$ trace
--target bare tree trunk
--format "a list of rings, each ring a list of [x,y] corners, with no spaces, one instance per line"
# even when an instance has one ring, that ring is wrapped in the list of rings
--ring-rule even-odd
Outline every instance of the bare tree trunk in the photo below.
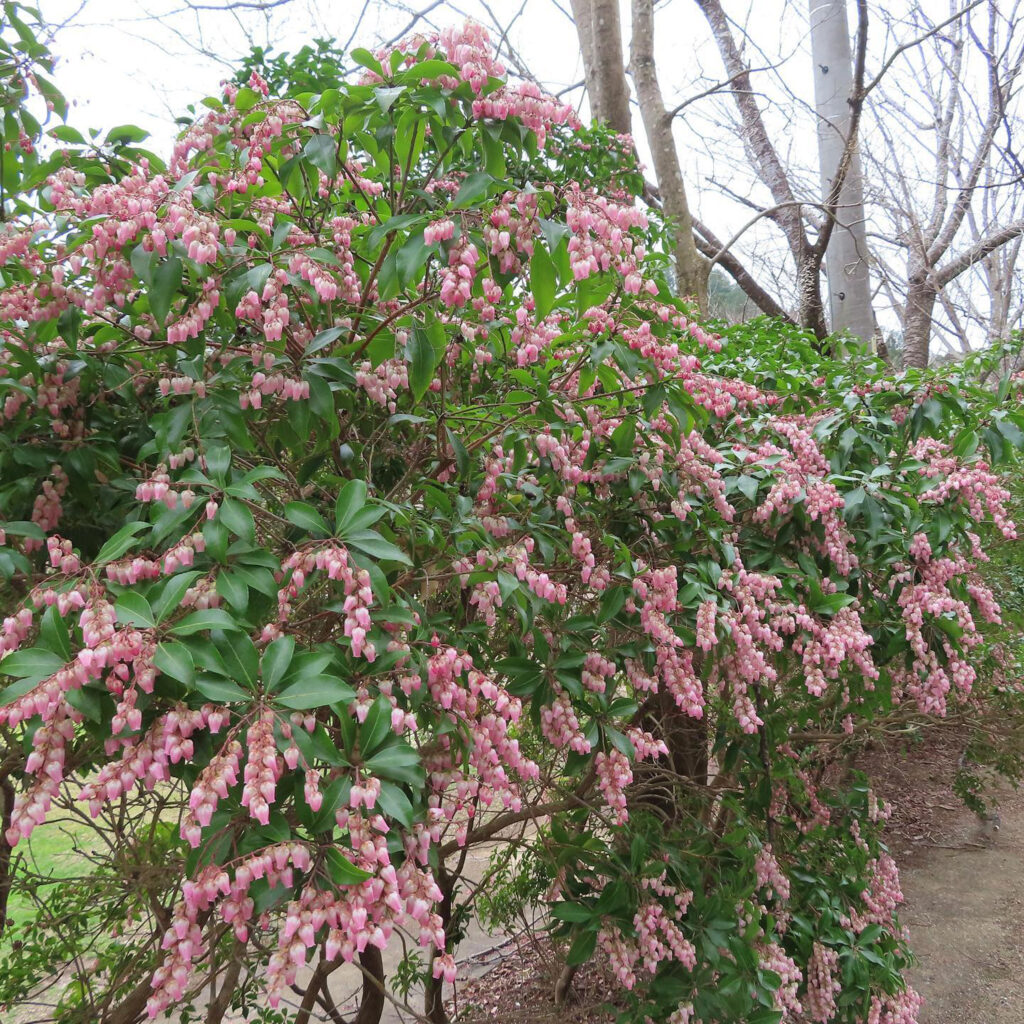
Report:
[[[449,1024],[443,1000],[443,978],[434,978],[432,968],[427,975],[424,987],[424,1018],[432,1024]],[[451,921],[453,898],[457,874],[453,876],[446,871],[442,862],[435,874],[435,879],[442,893],[442,899],[437,909],[443,927],[447,933]],[[430,962],[431,969],[438,951],[434,950]]]
[[[740,122],[743,140],[756,173],[771,193],[775,206],[768,214],[784,234],[796,268],[799,300],[798,323],[821,339],[827,338],[828,330],[821,296],[820,269],[824,251],[811,244],[805,230],[801,203],[797,198],[779,153],[772,142],[757,102],[757,94],[751,79],[750,69],[734,36],[727,16],[719,0],[694,0],[708,21],[727,74]]]
[[[936,300],[936,290],[925,274],[910,276],[903,322],[904,361],[906,367],[926,368],[928,364],[930,339],[933,313]]]
[[[0,777],[0,937],[4,936],[8,923],[7,915],[11,888],[13,880],[10,873],[11,851],[6,835],[10,827],[15,794],[7,775],[3,773]]]
[[[672,129],[672,118],[665,108],[656,72],[653,49],[653,0],[632,0],[632,31],[630,71],[636,86],[638,99],[665,215],[673,235],[677,290],[680,294],[693,297],[704,314],[707,310],[708,261],[698,252],[694,238],[693,225]]]
[[[820,340],[824,340],[828,334],[821,288],[821,265],[819,260],[814,259],[809,249],[798,265],[798,300],[799,308],[798,319],[800,326],[810,331]]]
[[[872,308],[863,194],[863,173],[855,139],[851,140],[852,112],[850,101],[854,94],[851,49],[845,0],[809,0],[812,56],[818,126],[818,146],[823,199],[827,202],[848,145],[854,147],[840,189],[835,211],[835,224],[826,251],[826,260],[832,332],[847,332],[865,342],[870,341],[876,329]]]
[[[573,981],[579,969],[579,965],[569,965],[564,965],[555,985],[554,994],[554,1000],[555,1006],[561,1007],[568,1003],[572,994],[572,987]]]
[[[631,134],[631,115],[629,107],[629,91],[625,73],[618,2],[614,0],[571,0],[571,6],[583,57],[585,78],[592,116],[596,120],[608,123],[619,134]]]
[[[778,152],[772,143],[757,103],[757,93],[751,80],[750,69],[732,33],[728,19],[719,0],[695,0],[711,27],[730,84],[730,88],[740,119],[743,140],[751,156],[751,161],[762,182],[767,186],[778,209],[772,216],[785,235],[794,262],[799,266],[809,245],[803,225],[800,206]]]
[[[368,946],[360,956],[360,964],[364,971],[364,975],[359,1008],[354,1024],[379,1024],[385,1005],[384,983],[385,977],[381,951],[376,946]]]

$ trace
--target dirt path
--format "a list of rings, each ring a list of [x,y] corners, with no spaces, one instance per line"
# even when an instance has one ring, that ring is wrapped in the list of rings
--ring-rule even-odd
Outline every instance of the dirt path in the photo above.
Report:
[[[901,875],[906,904],[901,917],[910,930],[911,945],[920,960],[910,980],[926,999],[920,1024],[1021,1024],[1024,1012],[1024,794],[1005,791],[998,807],[1002,826],[989,839],[975,816],[966,810],[956,810],[902,862]]]

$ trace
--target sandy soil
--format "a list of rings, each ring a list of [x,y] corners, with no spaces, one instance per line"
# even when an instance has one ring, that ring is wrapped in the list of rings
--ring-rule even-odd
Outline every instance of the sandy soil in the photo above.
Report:
[[[1024,1017],[1024,798],[1018,793],[1004,796],[1000,805],[1001,828],[990,841],[972,814],[961,811],[940,844],[923,848],[901,871],[907,906],[901,917],[910,929],[911,944],[920,962],[911,974],[911,982],[926,998],[920,1024],[1018,1024]]]

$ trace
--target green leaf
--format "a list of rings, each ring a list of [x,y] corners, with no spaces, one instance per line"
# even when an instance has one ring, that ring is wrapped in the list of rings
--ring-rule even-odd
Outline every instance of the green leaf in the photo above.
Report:
[[[141,521],[127,524],[115,533],[101,548],[96,557],[96,564],[101,565],[116,560],[133,548],[141,544],[141,539],[137,535],[150,528],[150,523]]]
[[[144,142],[151,134],[136,125],[125,124],[113,128],[106,134],[105,144],[127,144]]]
[[[856,487],[844,495],[844,517],[848,519],[864,503],[867,496],[864,487]]]
[[[331,134],[313,134],[307,142],[303,150],[303,154],[313,166],[322,171],[329,179],[333,180],[337,173],[337,142]]]
[[[386,746],[365,762],[366,768],[376,776],[416,787],[422,787],[425,777],[418,753],[405,742],[397,742]]]
[[[404,551],[385,539],[377,531],[367,530],[351,532],[346,538],[346,544],[379,560],[394,561],[407,566],[413,564]]]
[[[6,533],[12,536],[28,537],[40,541],[45,540],[45,532],[35,523],[27,521],[12,521],[0,524],[0,528]]]
[[[1013,423],[1006,419],[999,419],[995,421],[995,427],[1005,440],[1015,447],[1024,447],[1024,432]]]
[[[252,513],[246,505],[237,499],[226,497],[222,502],[218,511],[218,517],[230,531],[242,540],[252,543],[255,536],[255,527]]]
[[[206,521],[203,525],[202,530],[205,543],[205,551],[208,557],[221,564],[225,564],[227,559],[228,537],[228,530],[219,519]]]
[[[244,577],[239,571],[222,571],[217,574],[215,586],[216,591],[231,607],[235,611],[243,615],[248,610],[249,598],[249,589]]]
[[[247,635],[232,637],[231,643],[223,645],[221,652],[226,666],[231,676],[239,682],[243,682],[250,688],[254,687],[259,676],[260,660],[260,655],[252,641]]]
[[[406,86],[400,86],[388,87],[378,86],[375,90],[374,97],[382,113],[387,113],[402,93],[406,90]]]
[[[289,635],[285,635],[275,640],[267,646],[262,658],[261,674],[265,690],[273,692],[285,674],[292,661],[295,648],[295,638]]]
[[[336,703],[346,704],[354,698],[355,692],[351,686],[336,677],[324,675],[314,675],[291,684],[273,698],[276,704],[295,710],[308,710]]]
[[[45,647],[69,662],[72,656],[69,633],[67,624],[55,605],[51,605],[43,615],[40,632],[40,639]]]
[[[394,735],[391,724],[392,706],[383,697],[379,697],[370,707],[364,720],[359,729],[359,749],[364,758],[370,757],[389,737]]]
[[[225,290],[225,297],[228,308],[233,313],[242,298],[251,291],[260,296],[274,268],[272,263],[264,263],[248,269],[228,280]]]
[[[332,881],[338,886],[356,885],[372,877],[371,873],[357,867],[334,847],[329,847],[325,853],[325,863]]]
[[[171,629],[172,633],[183,636],[191,635],[205,630],[218,629],[233,631],[239,631],[244,628],[225,610],[218,608],[210,608],[196,611],[187,616]]]
[[[141,595],[134,591],[128,590],[119,597],[115,605],[117,621],[122,624],[136,626],[144,628],[154,628],[157,623],[152,609],[148,601]]]
[[[591,922],[597,916],[593,907],[574,902],[561,902],[551,905],[550,910],[551,917],[559,921],[577,923]]]
[[[406,828],[412,827],[413,821],[413,806],[411,801],[402,789],[390,782],[385,781],[381,783],[380,793],[377,799],[377,807],[386,815]]]
[[[149,291],[150,309],[158,324],[162,327],[166,321],[171,305],[181,286],[183,278],[183,262],[172,254],[157,266],[153,274],[152,286]]]
[[[351,521],[357,512],[365,506],[367,498],[367,487],[365,482],[361,480],[350,480],[340,491],[337,498],[335,508],[335,531],[338,536],[344,537],[344,529]]]
[[[286,504],[284,508],[284,514],[287,519],[299,528],[315,535],[324,536],[329,536],[331,531],[326,522],[315,508],[304,502],[293,501]]]
[[[617,750],[624,754],[632,760],[636,758],[636,753],[632,743],[627,736],[615,729],[605,725],[604,732],[605,736]]]
[[[59,654],[42,648],[30,648],[9,653],[0,663],[0,675],[6,675],[17,678],[29,678],[37,682],[47,678],[65,666],[66,662]]]
[[[831,615],[855,602],[856,598],[852,595],[844,593],[834,593],[812,597],[810,602],[812,610],[818,613]]]
[[[570,966],[577,966],[586,963],[592,956],[596,947],[597,935],[596,930],[588,930],[577,935],[572,944],[566,958],[566,964]]]
[[[755,503],[759,486],[759,482],[757,478],[747,475],[741,475],[736,480],[736,488],[750,501]]]
[[[213,701],[221,703],[230,703],[244,700],[248,701],[252,699],[252,694],[243,689],[230,680],[207,676],[196,680],[195,689],[202,695]]]
[[[173,642],[163,642],[158,645],[154,657],[154,664],[159,671],[191,688],[195,679],[195,671],[193,659],[190,651],[185,645]]]
[[[202,573],[198,571],[190,571],[177,574],[169,578],[155,598],[150,602],[156,623],[160,624],[178,610],[185,593]]]
[[[406,357],[409,364],[409,386],[415,400],[419,402],[427,391],[444,352],[437,352],[426,330],[419,326],[415,326],[407,342]]]
[[[72,689],[66,692],[65,698],[70,705],[91,721],[100,724],[104,721],[104,693],[92,687],[85,687],[81,689]]]
[[[406,287],[418,279],[421,271],[425,265],[432,250],[432,246],[428,246],[422,232],[410,237],[401,247],[396,254],[395,265],[398,281],[401,287]]]
[[[783,1017],[783,1012],[777,1010],[764,1008],[757,1011],[747,1018],[748,1024],[779,1024]]]
[[[538,218],[538,222],[551,253],[555,253],[558,248],[561,241],[570,234],[569,228],[566,224],[543,218]]]
[[[536,308],[535,313],[538,321],[548,314],[553,306],[556,289],[556,275],[554,265],[546,250],[541,245],[535,245],[534,252],[530,262],[530,285]]]
[[[453,209],[462,209],[473,205],[486,196],[489,188],[494,180],[492,176],[485,171],[478,171],[470,174],[463,181],[453,203]]]
[[[598,623],[602,624],[611,620],[619,613],[625,604],[627,593],[626,587],[619,586],[607,589],[602,597],[600,609],[597,618]]]
[[[383,69],[380,62],[369,50],[362,48],[357,48],[352,51],[350,55],[353,60],[372,71],[380,77],[384,76]]]
[[[423,222],[425,218],[425,214],[401,214],[391,217],[385,218],[377,225],[372,228],[367,237],[367,244],[371,249],[376,250],[387,235]]]

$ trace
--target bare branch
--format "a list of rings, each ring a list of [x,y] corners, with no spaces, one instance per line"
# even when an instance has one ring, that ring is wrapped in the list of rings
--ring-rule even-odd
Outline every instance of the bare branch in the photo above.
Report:
[[[961,19],[970,11],[987,1],[985,0],[974,0],[964,8],[913,40],[899,46],[883,64],[880,70],[871,81],[865,86],[863,94],[865,97],[875,89],[901,54],[917,47],[929,39],[935,36],[945,27]]]

